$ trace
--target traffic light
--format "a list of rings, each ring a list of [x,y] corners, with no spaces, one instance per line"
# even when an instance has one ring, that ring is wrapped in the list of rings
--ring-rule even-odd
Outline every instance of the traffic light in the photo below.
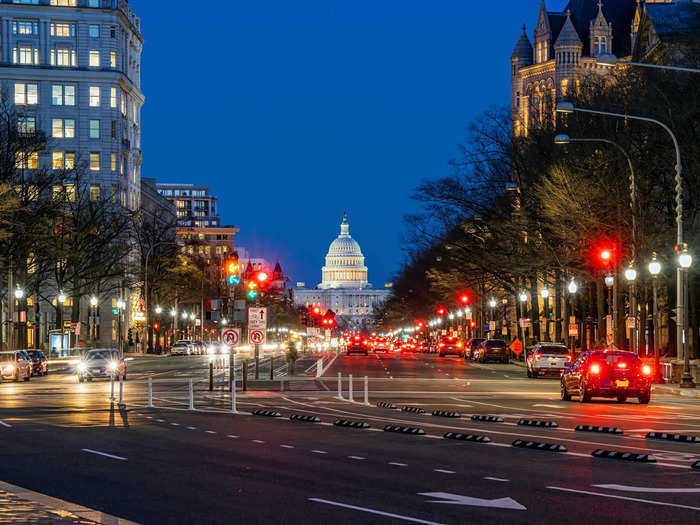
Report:
[[[248,292],[247,290],[247,295],[248,299],[253,300],[255,300],[259,295],[258,287],[258,283],[254,280],[250,280],[247,284]]]
[[[240,269],[240,265],[236,259],[230,259],[226,264],[227,277],[226,281],[229,286],[234,286],[240,283],[240,278],[238,274]]]
[[[459,303],[464,306],[466,306],[470,304],[470,296],[466,293],[462,293],[459,297]]]
[[[257,298],[259,294],[259,292],[255,289],[250,289],[249,291],[248,289],[247,295],[248,299],[253,300]]]
[[[471,320],[469,324],[470,328],[475,328],[476,326],[476,322],[475,320]]]
[[[442,316],[446,315],[446,308],[441,306],[437,308],[436,313],[438,316]]]
[[[263,271],[261,271],[256,274],[255,278],[258,282],[260,284],[266,283],[268,281],[269,277],[267,273]]]
[[[153,329],[156,331],[158,331],[159,327],[159,324],[158,323],[154,323],[153,325]]]

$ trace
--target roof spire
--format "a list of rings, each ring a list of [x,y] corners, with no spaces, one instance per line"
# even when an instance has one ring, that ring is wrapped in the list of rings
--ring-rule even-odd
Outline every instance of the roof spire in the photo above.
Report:
[[[341,224],[341,235],[348,236],[349,236],[349,225],[347,219],[347,212],[344,212],[343,217],[343,221]]]

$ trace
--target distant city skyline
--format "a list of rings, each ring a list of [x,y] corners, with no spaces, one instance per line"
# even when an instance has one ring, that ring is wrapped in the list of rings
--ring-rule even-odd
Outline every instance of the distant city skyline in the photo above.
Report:
[[[470,120],[489,107],[509,104],[510,55],[525,22],[531,34],[541,0],[510,2],[507,9],[496,10],[494,5],[452,0],[442,2],[400,1],[339,3],[319,0],[302,3],[278,0],[265,3],[219,2],[218,16],[180,0],[172,1],[167,9],[151,1],[131,0],[132,9],[141,17],[145,42],[143,54],[143,89],[147,99],[143,112],[143,177],[156,177],[159,183],[190,183],[207,185],[218,199],[222,224],[233,224],[242,230],[235,240],[257,256],[280,261],[293,282],[320,283],[319,270],[344,210],[348,211],[354,237],[361,243],[369,271],[369,280],[377,287],[391,280],[404,258],[401,236],[405,231],[403,216],[417,209],[409,197],[421,180],[450,174],[449,161],[456,157]],[[565,0],[547,1],[549,10],[564,9]],[[180,38],[172,31],[175,27],[188,28],[188,38]],[[186,65],[191,74],[177,74]]]

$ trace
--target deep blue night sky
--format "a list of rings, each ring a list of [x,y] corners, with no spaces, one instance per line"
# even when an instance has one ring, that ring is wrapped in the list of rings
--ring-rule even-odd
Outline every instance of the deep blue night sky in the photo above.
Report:
[[[352,235],[360,242],[374,286],[382,286],[397,271],[403,258],[401,235],[405,230],[402,216],[416,209],[409,196],[420,180],[449,174],[448,161],[455,157],[469,120],[491,105],[509,103],[510,84],[509,59],[524,22],[531,36],[541,0],[478,1],[474,0],[218,0],[200,3],[182,0],[131,0],[132,9],[141,17],[145,42],[141,84],[147,98],[143,113],[143,176],[166,182],[207,184],[218,198],[222,223],[242,228],[236,242],[273,261],[278,257],[291,280],[317,284],[328,244],[337,236],[343,210],[349,210]],[[566,0],[549,0],[549,10],[562,9]]]

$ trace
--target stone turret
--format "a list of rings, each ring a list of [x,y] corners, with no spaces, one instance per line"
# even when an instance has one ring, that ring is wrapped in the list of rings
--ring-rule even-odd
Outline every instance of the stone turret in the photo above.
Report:
[[[598,1],[598,12],[596,18],[590,22],[590,55],[594,57],[612,53],[613,31],[612,23],[608,23],[603,13],[603,1]]]

